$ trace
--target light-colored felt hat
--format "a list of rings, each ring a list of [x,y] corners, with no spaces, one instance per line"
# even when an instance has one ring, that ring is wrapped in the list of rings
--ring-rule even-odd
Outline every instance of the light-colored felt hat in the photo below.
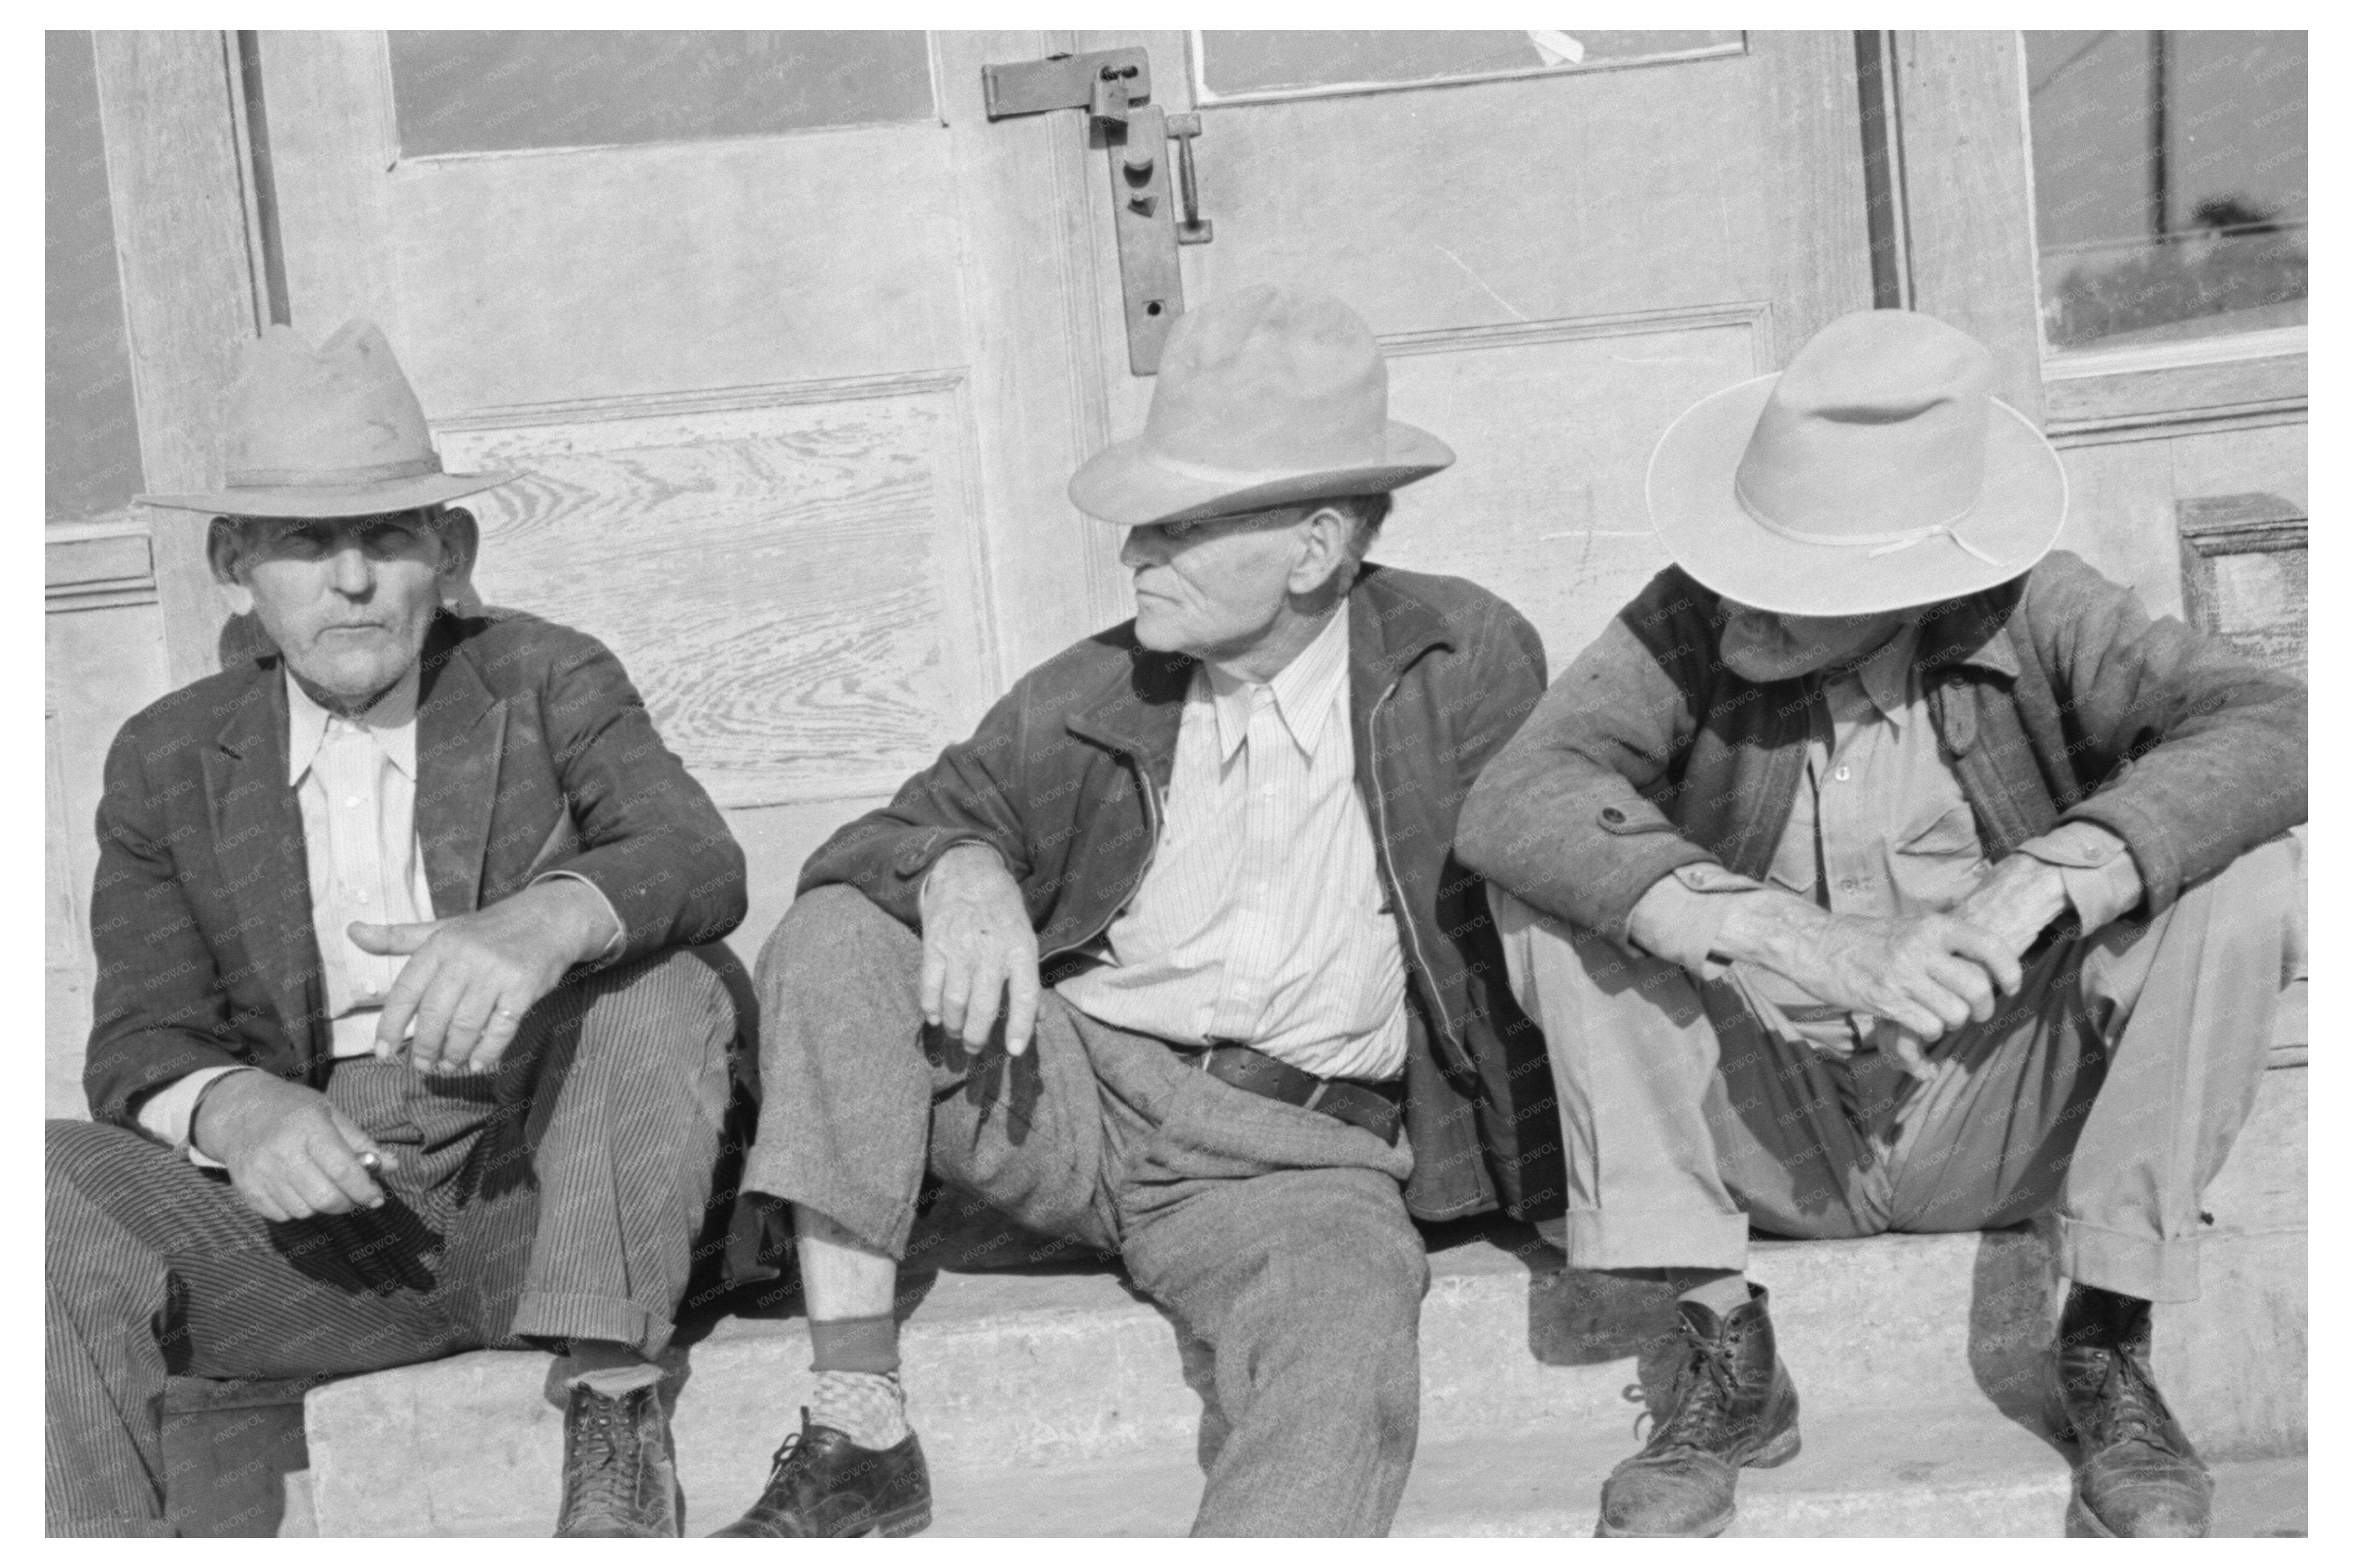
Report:
[[[314,518],[359,516],[411,510],[486,489],[519,476],[511,472],[453,474],[444,472],[417,400],[382,332],[371,321],[348,321],[315,350],[291,327],[273,324],[260,338],[239,342],[222,440],[224,489],[208,493],[139,496],[143,504],[216,515]]]
[[[1309,500],[1390,490],[1442,469],[1454,460],[1451,447],[1426,431],[1388,418],[1388,372],[1376,340],[1362,320],[1336,298],[1261,285],[1206,303],[1182,316],[1169,332],[1143,433],[1094,454],[1071,479],[1067,494],[1082,511],[1120,526],[1138,526],[1261,510]]]
[[[1927,315],[1891,310],[1859,311],[1832,321],[1798,351],[1784,372],[1739,384],[1701,401],[1669,427],[1652,453],[1646,486],[1651,524],[1674,560],[1704,585],[1757,610],[1807,616],[1866,615],[1975,594],[2025,573],[2052,546],[2066,514],[2067,485],[2058,455],[2026,416],[1990,395],[1991,355],[1973,338]]]

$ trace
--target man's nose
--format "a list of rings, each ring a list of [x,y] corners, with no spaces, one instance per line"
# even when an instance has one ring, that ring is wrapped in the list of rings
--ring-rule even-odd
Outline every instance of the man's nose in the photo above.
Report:
[[[1119,557],[1123,565],[1132,570],[1154,563],[1159,559],[1160,531],[1154,526],[1134,527],[1127,531],[1120,549]]]
[[[330,582],[335,591],[346,596],[356,597],[364,595],[373,587],[373,566],[364,551],[354,542],[336,550],[329,558]]]

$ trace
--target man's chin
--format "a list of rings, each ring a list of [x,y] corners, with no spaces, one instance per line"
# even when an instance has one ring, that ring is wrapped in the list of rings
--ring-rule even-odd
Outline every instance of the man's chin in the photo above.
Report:
[[[386,649],[372,657],[353,649],[341,657],[323,656],[314,649],[309,657],[290,657],[288,661],[292,673],[307,689],[345,703],[356,703],[375,698],[400,680],[416,661],[414,654],[405,659],[397,650]]]

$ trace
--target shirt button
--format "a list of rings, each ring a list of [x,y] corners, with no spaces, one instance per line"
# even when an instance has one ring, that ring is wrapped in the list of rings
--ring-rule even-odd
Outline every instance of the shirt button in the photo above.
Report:
[[[1841,764],[1835,771],[1833,776],[1837,782],[1845,782],[1851,777],[1851,768],[1847,765]]]
[[[355,795],[347,797],[345,804],[348,808],[358,808],[362,804],[361,797]]]
[[[369,895],[364,889],[355,890],[353,896],[358,902],[364,903],[368,901]]]

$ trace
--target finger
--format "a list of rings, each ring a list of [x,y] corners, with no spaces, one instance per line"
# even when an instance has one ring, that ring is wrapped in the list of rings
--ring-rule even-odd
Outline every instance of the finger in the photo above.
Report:
[[[327,1108],[330,1121],[353,1156],[365,1166],[373,1159],[372,1175],[381,1176],[399,1170],[399,1163],[396,1155],[380,1144],[331,1103]]]
[[[1941,1018],[1922,1003],[1907,995],[1895,997],[1879,1015],[1928,1042],[1941,1038],[1945,1027]]]
[[[497,991],[488,986],[471,987],[459,1001],[449,1018],[442,1053],[451,1071],[474,1071],[473,1059],[484,1033],[501,1002]]]
[[[1005,978],[1000,962],[993,954],[976,965],[960,1032],[968,1049],[977,1051],[986,1046],[999,1014]]]
[[[1914,1079],[1926,1081],[1934,1075],[1919,1040],[1907,1031],[1892,1031],[1892,1037],[1887,1043],[1901,1069]]]
[[[432,953],[419,953],[403,966],[387,994],[376,1029],[375,1048],[378,1057],[396,1057],[406,1048],[408,1032],[418,1004],[439,964]]]
[[[1946,942],[1949,950],[1981,965],[2005,996],[2017,994],[2022,984],[2023,970],[2011,945],[1981,927],[1966,921],[1952,921]]]
[[[526,1009],[503,1000],[494,1008],[467,1064],[469,1070],[482,1073],[493,1072],[520,1030],[522,1016]]]
[[[319,1136],[305,1146],[313,1175],[322,1179],[332,1190],[332,1196],[342,1206],[325,1212],[345,1212],[353,1207],[377,1208],[384,1201],[384,1193],[351,1150],[339,1136]]]
[[[1970,1020],[1982,1023],[1990,1018],[1997,1002],[1993,983],[1984,969],[1974,962],[1963,957],[1949,954],[1934,957],[1927,965],[1928,972],[1936,983],[1966,1002]]]
[[[1034,960],[1017,955],[1009,978],[1004,1047],[1009,1055],[1018,1057],[1026,1052],[1032,1034],[1040,992],[1037,965]]]
[[[923,1016],[928,1024],[936,1026],[943,1023],[944,986],[948,966],[944,953],[934,941],[926,939],[919,990],[919,1004]]]
[[[445,1050],[449,1022],[465,991],[465,981],[447,964],[438,970],[421,994],[414,1016],[415,1030],[410,1044],[412,1060],[417,1063],[420,1070],[450,1071],[453,1066]]]
[[[1969,1021],[1969,1006],[1966,1000],[1924,974],[1914,981],[1911,986],[1912,999],[1933,1014],[1941,1026],[1938,1036],[1926,1037],[1940,1037],[1943,1032],[1959,1028]]]
[[[354,921],[346,928],[350,939],[365,952],[379,955],[407,955],[418,951],[438,928],[438,922],[387,924]]]
[[[952,1036],[963,1033],[967,1009],[975,988],[975,978],[970,963],[960,958],[953,958],[948,961],[943,985],[941,1004],[941,1027]]]
[[[291,1217],[265,1183],[258,1178],[238,1178],[233,1184],[239,1196],[251,1209],[266,1220],[283,1224]]]
[[[280,1176],[280,1199],[291,1217],[298,1219],[325,1214],[343,1214],[355,1206],[353,1199],[344,1194],[333,1180],[311,1159],[297,1157],[290,1162]]]

